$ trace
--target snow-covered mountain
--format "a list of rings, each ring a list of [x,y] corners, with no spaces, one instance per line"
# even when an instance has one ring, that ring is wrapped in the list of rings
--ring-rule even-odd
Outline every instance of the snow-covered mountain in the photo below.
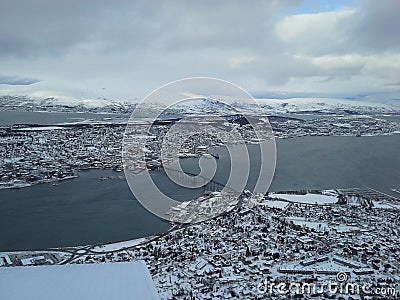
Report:
[[[215,99],[211,98],[197,98],[195,99],[191,99],[182,101],[177,104],[175,104],[168,109],[171,112],[185,114],[211,114],[226,115],[234,113],[238,113],[237,108],[225,102],[219,101]]]
[[[288,99],[258,99],[256,100],[265,112],[273,114],[286,113],[316,113],[327,114],[340,112],[351,113],[400,113],[400,101],[390,100],[392,101],[376,102],[357,100],[352,100],[333,98],[290,98]]]
[[[69,99],[54,97],[50,97],[42,99],[35,98],[31,98],[27,96],[22,96],[7,95],[3,96],[0,96],[0,110],[38,111],[63,111],[68,112],[68,111],[91,112],[108,112],[129,113],[133,111],[135,104],[127,102],[116,101],[103,98],[93,99],[75,99],[67,98]]]
[[[340,114],[344,113],[349,114],[368,114],[385,113],[396,114],[400,113],[400,101],[396,100],[369,101],[361,100],[353,100],[334,98],[289,98],[285,99],[279,98],[267,98],[251,100],[247,99],[229,99],[219,96],[213,96],[186,100],[173,105],[167,109],[167,113],[186,114],[218,114],[223,115],[241,113],[263,113],[271,115],[282,114]],[[0,96],[0,110],[25,110],[70,111],[107,112],[130,113],[135,109],[137,103],[111,100],[105,98],[91,99],[78,99],[70,100],[60,99],[53,97],[42,99],[33,99],[26,96],[11,96]],[[158,104],[152,103],[147,105],[151,112]]]
[[[190,114],[223,114],[223,115],[235,113],[263,113],[271,115],[288,114],[357,114],[400,113],[400,101],[373,102],[369,101],[352,100],[333,98],[299,98],[277,99],[255,99],[255,101],[250,100],[236,99],[229,101],[224,100],[218,102],[219,97],[215,96],[215,98],[210,98],[196,99],[179,103],[168,109],[172,112],[176,112]]]

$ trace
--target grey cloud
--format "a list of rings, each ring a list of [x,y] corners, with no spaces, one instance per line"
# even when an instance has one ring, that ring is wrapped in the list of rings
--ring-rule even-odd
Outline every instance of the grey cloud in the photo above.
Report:
[[[27,78],[15,76],[6,76],[0,75],[0,84],[11,85],[29,85],[34,84],[40,82],[40,80],[32,78]]]
[[[241,1],[208,1],[196,2],[174,1],[118,1],[114,2],[104,1],[45,1],[3,1],[0,5],[0,54],[26,57],[49,55],[60,55],[66,53],[75,47],[92,51],[120,51],[126,49],[140,52],[152,49],[176,51],[192,49],[197,47],[226,48],[239,45],[244,48],[255,49],[257,45],[272,38],[271,27],[278,16],[292,7],[291,1],[258,1],[246,6]],[[271,49],[277,43],[268,43]]]
[[[370,0],[361,1],[360,6],[350,10],[331,12],[326,12],[319,14],[310,14],[295,16],[289,16],[287,20],[291,26],[287,27],[278,25],[278,32],[281,28],[281,34],[285,35],[285,29],[292,31],[300,30],[288,38],[287,43],[288,51],[295,53],[299,52],[314,55],[341,54],[357,53],[366,55],[373,54],[385,51],[390,52],[396,52],[400,50],[400,37],[399,33],[400,21],[398,14],[400,10],[400,2],[397,0],[382,0],[380,1]]]
[[[400,20],[399,16],[400,8],[400,1],[396,0],[383,0],[379,1],[371,0],[366,0],[361,7],[360,11],[357,15],[354,24],[351,29],[350,36],[348,41],[350,49],[361,51],[368,53],[373,53],[377,51],[400,51],[400,34],[399,30],[400,26]]]
[[[9,0],[0,2],[0,63],[4,73],[36,78],[51,78],[51,82],[41,83],[38,89],[49,87],[63,91],[73,91],[78,96],[82,94],[81,90],[90,90],[93,96],[104,96],[97,91],[105,86],[108,98],[124,96],[131,98],[143,96],[155,88],[170,81],[193,76],[208,76],[222,78],[262,92],[277,86],[290,90],[290,83],[293,78],[325,77],[330,80],[317,79],[320,85],[325,84],[333,90],[337,80],[348,81],[360,73],[368,71],[368,76],[386,76],[386,63],[379,67],[379,61],[365,70],[365,62],[328,64],[314,60],[320,55],[337,56],[348,53],[365,53],[385,51],[398,51],[398,39],[394,33],[400,26],[393,13],[385,16],[387,10],[394,10],[398,2],[387,0],[362,2],[360,7],[355,8],[356,13],[345,16],[334,24],[318,23],[309,31],[294,37],[288,41],[280,39],[275,29],[277,24],[286,16],[290,18],[301,1],[254,1],[250,3],[242,1],[111,1],[102,0],[82,1],[75,0],[65,1],[44,0],[34,1]],[[376,66],[381,69],[377,75]],[[375,7],[382,4],[385,8]],[[294,29],[300,24],[294,23]]]
[[[68,52],[75,46],[90,42],[93,35],[102,24],[107,23],[108,18],[107,12],[112,9],[112,3],[104,1],[20,1],[2,1],[0,5],[0,53],[4,55],[27,57],[58,55]]]

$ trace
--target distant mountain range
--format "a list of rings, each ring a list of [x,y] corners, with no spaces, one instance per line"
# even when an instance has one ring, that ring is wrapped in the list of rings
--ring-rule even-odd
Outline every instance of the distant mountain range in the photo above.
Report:
[[[270,99],[256,99],[257,104],[253,101],[237,99],[228,101],[222,97],[214,96],[211,98],[198,98],[191,100],[186,100],[172,106],[167,109],[166,113],[175,114],[218,114],[223,115],[235,113],[257,113],[262,112],[269,115],[290,114],[371,114],[381,113],[400,114],[400,101],[392,100],[383,100],[378,102],[332,98],[292,98],[282,99],[278,98]],[[53,97],[44,99],[33,99],[26,96],[15,96],[8,95],[4,96],[0,96],[0,110],[37,111],[80,112],[93,112],[97,113],[101,112],[129,114],[135,109],[137,103],[115,101],[102,98],[96,99],[86,99],[70,101],[61,101]],[[153,108],[158,104],[150,103],[149,109]]]
[[[228,103],[224,101],[222,102],[218,101],[218,96],[212,99],[200,99],[185,101],[173,106],[173,110],[180,113],[193,114],[213,114],[249,113],[264,113],[270,115],[293,114],[377,114],[381,113],[396,114],[400,113],[400,101],[389,100],[383,103],[367,101],[330,98],[299,98],[277,99],[255,99],[255,101],[243,100],[233,100]]]
[[[133,103],[115,101],[102,98],[96,99],[68,100],[60,100],[53,97],[42,99],[35,99],[24,96],[4,95],[6,96],[0,96],[0,110],[33,111],[42,111],[65,112],[90,112],[97,113],[101,112],[112,113],[118,113],[127,114],[132,112],[137,105]]]

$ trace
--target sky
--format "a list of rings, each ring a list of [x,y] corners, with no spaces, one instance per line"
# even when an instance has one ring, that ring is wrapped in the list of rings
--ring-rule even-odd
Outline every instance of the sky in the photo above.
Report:
[[[105,98],[122,101],[139,100],[161,85],[184,78],[201,76],[220,78],[237,84],[256,97],[314,97],[400,99],[400,0],[327,0],[213,1],[158,1],[154,0],[120,1],[90,0],[86,1],[28,0],[1,0],[0,5],[0,94],[23,95],[38,98],[55,97],[61,100]]]

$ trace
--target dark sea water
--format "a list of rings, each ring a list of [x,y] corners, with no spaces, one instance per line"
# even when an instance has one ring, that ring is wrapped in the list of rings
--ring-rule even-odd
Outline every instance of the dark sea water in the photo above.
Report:
[[[80,122],[85,120],[104,121],[104,118],[111,118],[115,120],[124,119],[129,119],[129,114],[96,113],[86,113],[54,112],[37,112],[15,111],[0,111],[0,126],[5,126],[15,124],[29,124],[46,125],[50,125],[64,123],[71,123]]]
[[[75,179],[62,181],[57,187],[50,184],[41,184],[26,188],[15,190],[0,190],[0,210],[2,214],[0,225],[2,232],[0,240],[0,250],[42,249],[50,247],[80,245],[92,243],[101,243],[111,241],[119,241],[161,232],[168,229],[169,225],[146,211],[133,197],[124,179],[99,180],[98,178],[104,176],[116,176],[117,172],[104,170],[80,171],[80,177]]]
[[[16,124],[25,124],[50,125],[68,123],[75,123],[84,121],[107,122],[125,122],[129,120],[130,114],[108,113],[101,113],[57,112],[42,112],[20,111],[0,111],[0,126],[6,126]],[[158,116],[159,119],[179,118],[182,115],[176,114],[166,114]],[[154,117],[153,115],[143,115],[143,118]]]
[[[392,188],[400,188],[400,157],[399,153],[400,145],[400,133],[389,136],[367,136],[363,137],[337,136],[324,136],[319,137],[313,136],[284,139],[276,139],[277,157],[277,162],[274,176],[269,191],[276,191],[310,189],[332,189],[357,187],[361,188],[370,187],[398,198],[399,194],[391,191]],[[229,172],[229,160],[226,149],[220,149],[213,152],[220,154],[219,167],[214,178],[217,182],[225,183]],[[249,152],[252,159],[249,179],[247,185],[249,189],[254,187],[257,177],[260,161],[257,145],[249,145]],[[192,162],[184,162],[188,170],[194,170]]]

